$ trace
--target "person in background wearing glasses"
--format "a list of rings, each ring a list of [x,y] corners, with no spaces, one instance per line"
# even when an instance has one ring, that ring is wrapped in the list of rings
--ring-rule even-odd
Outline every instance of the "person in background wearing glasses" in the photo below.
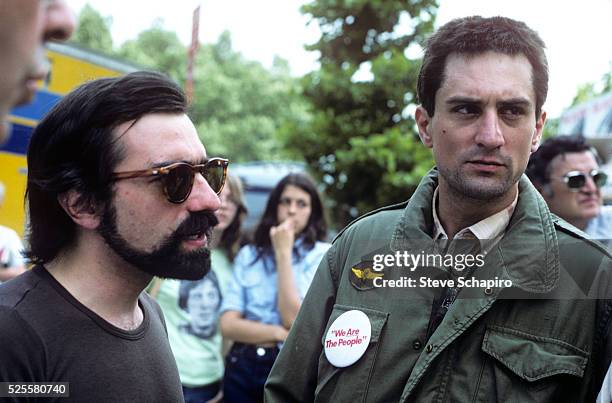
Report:
[[[325,242],[327,228],[321,199],[312,180],[303,173],[293,173],[284,177],[271,192],[262,217],[255,231],[253,243],[242,248],[235,259],[233,278],[230,282],[222,304],[221,326],[224,337],[235,341],[226,359],[226,367],[223,385],[225,402],[263,402],[263,386],[282,344],[295,318],[318,265],[330,245]]]
[[[6,117],[10,109],[14,106],[30,102],[35,94],[38,82],[46,77],[49,71],[49,64],[45,58],[44,44],[49,40],[62,41],[68,39],[75,29],[76,21],[74,14],[69,10],[65,0],[1,0],[0,6],[0,145],[7,139],[9,132],[9,126]]]
[[[597,239],[606,240],[612,239],[612,207],[602,206],[603,199],[601,188],[606,184],[607,175],[599,169],[600,160],[595,150],[585,142],[584,138],[575,136],[556,136],[545,141],[536,152],[532,154],[526,173],[534,185],[540,192],[547,203],[551,211],[571,224]]]
[[[69,395],[74,401],[175,402],[183,400],[180,379],[168,341],[163,316],[157,303],[142,291],[154,276],[194,280],[202,278],[210,269],[209,239],[217,220],[214,213],[220,206],[219,193],[223,190],[228,160],[208,157],[194,126],[186,113],[186,100],[180,87],[164,76],[149,72],[137,72],[118,78],[106,78],[88,82],[73,91],[58,102],[34,130],[27,153],[28,171],[26,191],[29,219],[27,256],[36,267],[0,287],[0,380],[15,382],[69,382]]]
[[[267,403],[308,402],[593,402],[612,358],[612,260],[603,246],[589,241],[576,228],[550,213],[546,203],[524,174],[531,154],[537,150],[546,118],[543,108],[548,88],[548,66],[541,37],[524,23],[509,18],[472,16],[452,20],[441,27],[427,39],[417,84],[418,105],[414,115],[421,142],[432,151],[437,166],[425,175],[408,201],[379,209],[352,222],[336,238],[320,266],[265,386]],[[472,270],[467,279],[463,275],[469,258]],[[434,258],[444,254],[445,264]],[[460,256],[455,250],[471,252]]]
[[[157,287],[153,287],[153,292],[164,313],[168,330],[169,341],[177,363],[186,403],[220,401],[222,396],[221,383],[224,372],[224,354],[227,350],[223,343],[219,325],[220,304],[232,275],[232,264],[240,246],[241,236],[241,227],[247,215],[247,210],[240,179],[236,176],[228,175],[227,182],[220,195],[221,205],[215,214],[219,222],[213,231],[210,244],[211,250],[211,271],[202,280],[167,280],[156,279]]]

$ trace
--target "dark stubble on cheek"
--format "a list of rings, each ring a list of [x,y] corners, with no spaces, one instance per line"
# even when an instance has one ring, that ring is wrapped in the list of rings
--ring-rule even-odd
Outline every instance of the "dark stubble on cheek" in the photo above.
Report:
[[[142,251],[134,247],[118,233],[117,227],[115,206],[111,204],[106,210],[102,218],[98,231],[109,246],[116,254],[135,267],[151,275],[163,278],[170,278],[186,280],[198,280],[205,276],[210,270],[210,250],[206,248],[186,252],[181,249],[181,244],[187,236],[197,232],[206,233],[208,240],[213,228],[219,222],[212,212],[206,211],[191,214],[170,236],[165,239],[151,252]]]
[[[501,177],[484,181],[480,180],[476,177],[468,176],[463,169],[453,170],[447,168],[439,167],[440,174],[447,182],[454,192],[464,197],[479,200],[490,200],[503,197],[518,180],[521,176],[522,172],[514,177],[512,175],[514,171],[512,158],[502,158],[503,163],[505,164],[504,171]]]

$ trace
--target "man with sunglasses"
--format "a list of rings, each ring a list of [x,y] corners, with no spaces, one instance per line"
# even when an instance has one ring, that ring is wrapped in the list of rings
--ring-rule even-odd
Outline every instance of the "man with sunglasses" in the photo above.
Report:
[[[10,382],[69,382],[69,397],[75,401],[113,401],[174,402],[183,400],[178,372],[168,342],[163,317],[158,306],[143,290],[154,276],[193,280],[202,278],[210,269],[209,238],[217,220],[213,212],[220,207],[219,195],[224,185],[228,161],[220,158],[209,158],[186,111],[186,101],[182,90],[172,81],[157,73],[140,72],[117,78],[106,78],[86,83],[63,98],[40,123],[33,133],[28,150],[27,200],[29,219],[27,255],[35,265],[33,269],[0,287],[0,380]]]
[[[575,136],[556,136],[545,141],[535,153],[531,155],[526,173],[546,201],[551,211],[568,222],[595,238],[608,240],[612,238],[612,208],[602,206],[603,199],[601,188],[606,184],[607,176],[599,167],[599,158],[594,149],[585,142],[584,138]]]
[[[589,241],[574,227],[550,213],[541,196],[524,174],[531,153],[537,150],[547,114],[542,109],[547,96],[548,68],[542,38],[522,22],[502,17],[483,18],[476,16],[452,20],[438,29],[426,43],[417,85],[418,101],[415,118],[422,144],[431,149],[437,166],[424,177],[408,202],[382,208],[353,222],[338,235],[320,265],[289,334],[268,378],[265,391],[268,402],[590,402],[594,401],[612,357],[611,319],[612,307],[612,260],[603,246]]]

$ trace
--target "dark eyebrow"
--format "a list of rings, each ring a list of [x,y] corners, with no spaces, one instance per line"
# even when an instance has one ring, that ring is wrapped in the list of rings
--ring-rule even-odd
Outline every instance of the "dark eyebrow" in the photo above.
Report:
[[[532,103],[528,99],[520,97],[512,98],[498,102],[496,107],[522,107],[526,109],[531,109]],[[479,105],[483,103],[480,99],[462,96],[449,97],[451,98],[446,100],[446,104],[450,105],[463,104],[468,104]]]
[[[456,97],[451,97],[446,100],[445,103],[448,104],[452,105],[457,104],[479,104],[483,103],[479,99],[462,96],[454,96]]]
[[[522,98],[513,98],[511,99],[502,101],[498,103],[498,107],[513,107],[520,106],[524,108],[529,109],[531,108],[531,103],[528,99]]]

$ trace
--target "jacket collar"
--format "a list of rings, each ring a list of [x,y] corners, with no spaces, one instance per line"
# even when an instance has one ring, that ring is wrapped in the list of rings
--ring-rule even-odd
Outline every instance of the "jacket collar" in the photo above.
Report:
[[[514,286],[531,293],[545,293],[555,288],[559,281],[560,269],[558,243],[553,218],[545,202],[524,174],[519,181],[519,195],[517,205],[508,225],[505,235],[487,256],[485,260],[487,270],[493,269],[501,277],[512,280]],[[410,250],[414,240],[430,240],[433,248],[433,217],[432,206],[433,194],[438,182],[438,171],[434,167],[422,180],[407,205],[392,235],[391,250]],[[491,278],[491,272],[486,276]]]

